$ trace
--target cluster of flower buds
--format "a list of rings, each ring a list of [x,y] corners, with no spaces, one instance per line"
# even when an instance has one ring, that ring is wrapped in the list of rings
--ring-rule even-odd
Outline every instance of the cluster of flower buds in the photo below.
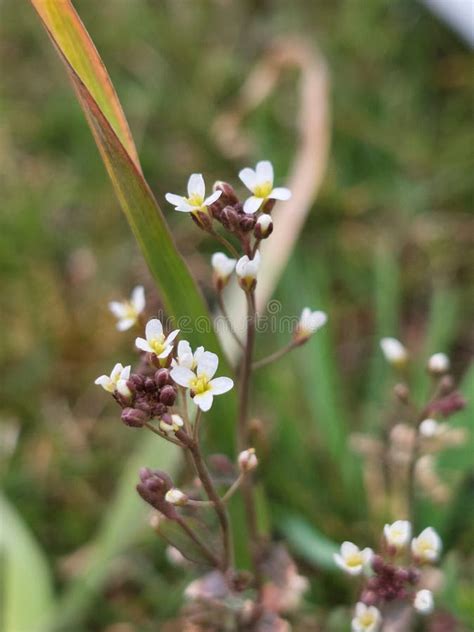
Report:
[[[136,487],[140,496],[148,503],[169,519],[173,520],[177,518],[177,513],[173,503],[170,503],[167,497],[171,490],[173,490],[173,484],[172,480],[168,474],[159,470],[152,470],[149,468],[142,468],[139,473],[140,481]]]
[[[425,528],[417,537],[412,538],[412,528],[410,522],[401,519],[391,524],[386,524],[383,533],[383,542],[380,553],[376,555],[371,548],[361,549],[351,542],[343,542],[339,553],[334,556],[336,564],[348,574],[365,576],[366,580],[352,621],[352,632],[377,632],[382,625],[382,606],[397,599],[412,604],[416,611],[422,614],[429,614],[434,608],[433,594],[425,588],[419,587],[422,580],[421,570],[424,565],[437,563],[441,553],[442,545],[440,537],[432,527]]]

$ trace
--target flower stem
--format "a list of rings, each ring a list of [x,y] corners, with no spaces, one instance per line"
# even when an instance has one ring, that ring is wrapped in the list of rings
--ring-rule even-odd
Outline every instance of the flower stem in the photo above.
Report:
[[[176,520],[181,528],[188,536],[201,550],[203,554],[210,563],[217,568],[221,568],[221,564],[217,557],[215,556],[194,531],[186,522],[181,516],[178,516]]]
[[[268,356],[256,361],[252,365],[252,371],[263,367],[278,360],[296,347],[295,341],[291,340],[288,344]]]
[[[209,231],[211,235],[212,235],[229,251],[234,258],[238,259],[241,257],[240,256],[235,247],[224,237],[212,229],[213,230]]]

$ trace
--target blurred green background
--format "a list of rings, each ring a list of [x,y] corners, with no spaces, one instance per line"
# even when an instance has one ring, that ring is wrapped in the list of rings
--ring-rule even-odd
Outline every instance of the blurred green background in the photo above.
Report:
[[[287,315],[296,314],[306,303],[330,312],[330,325],[317,339],[258,378],[254,411],[265,423],[262,465],[275,537],[287,536],[304,573],[313,579],[305,609],[326,616],[335,606],[351,603],[349,583],[330,567],[331,543],[347,539],[372,545],[382,525],[369,524],[358,459],[347,447],[350,431],[377,430],[389,406],[390,377],[377,348],[381,335],[400,336],[422,365],[431,352],[446,351],[466,395],[473,389],[467,373],[473,346],[473,215],[472,59],[465,44],[413,0],[279,1],[103,0],[74,2],[109,71],[139,147],[144,172],[168,218],[177,242],[205,291],[211,297],[207,262],[214,245],[201,237],[190,219],[174,213],[163,201],[165,191],[180,191],[191,171],[202,171],[209,181],[219,178],[236,182],[238,169],[263,157],[274,161],[280,181],[288,171],[296,142],[297,74],[288,71],[278,91],[245,120],[256,150],[243,161],[223,156],[209,131],[218,114],[231,105],[248,73],[276,36],[295,35],[317,46],[327,61],[331,83],[332,144],[326,176],[295,253],[276,291]],[[74,621],[67,630],[151,631],[178,611],[180,589],[190,578],[166,562],[162,545],[144,527],[148,508],[116,499],[112,515],[110,505],[118,484],[127,489],[140,462],[128,464],[134,450],[143,450],[139,437],[119,423],[116,413],[93,384],[93,379],[119,359],[133,361],[130,336],[116,333],[106,301],[127,295],[134,284],[144,283],[151,306],[160,301],[120,210],[82,114],[55,53],[28,3],[0,1],[0,178],[2,193],[0,244],[0,368],[0,468],[6,497],[34,536],[52,570],[54,587]],[[420,520],[435,522],[446,541],[450,607],[465,622],[470,617],[467,581],[469,541],[472,537],[472,442],[444,455],[439,467],[453,494],[444,506],[421,502]],[[421,396],[425,386],[422,368],[413,371],[415,390]],[[260,348],[271,352],[276,340],[263,334]],[[90,591],[76,578],[89,568]],[[468,411],[458,416],[458,425],[469,424]],[[102,532],[92,554],[88,544]]]

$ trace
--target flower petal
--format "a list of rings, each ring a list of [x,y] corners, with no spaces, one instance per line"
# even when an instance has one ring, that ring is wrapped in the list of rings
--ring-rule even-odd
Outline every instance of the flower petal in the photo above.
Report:
[[[213,394],[209,391],[205,392],[194,396],[193,400],[198,407],[204,412],[208,411],[211,407],[213,402]]]
[[[123,368],[120,374],[120,379],[127,380],[129,379],[131,370],[131,366],[129,365],[127,365],[127,366]]]
[[[141,313],[144,309],[146,304],[144,286],[136,286],[133,290],[131,296],[131,302],[137,313]]]
[[[257,212],[261,206],[264,200],[263,199],[255,196],[250,196],[245,202],[243,208],[244,213],[251,215]]]
[[[135,318],[124,318],[126,319],[121,319],[118,321],[116,326],[117,330],[121,331],[125,331],[129,329],[135,324],[136,320]]]
[[[170,374],[173,380],[179,385],[184,387],[189,388],[190,382],[195,378],[195,374],[189,368],[181,366],[177,366],[171,369]]]
[[[251,191],[253,191],[253,189],[257,183],[257,174],[253,169],[249,168],[243,168],[239,173],[239,178],[247,188]]]
[[[204,206],[208,206],[214,203],[221,196],[222,192],[221,190],[217,190],[204,200]]]
[[[163,359],[167,357],[171,353],[173,349],[173,345],[167,345],[164,350],[158,355],[157,356],[159,359]]]
[[[108,303],[108,305],[109,309],[116,318],[123,318],[127,311],[126,306],[124,303],[116,301],[112,301]]]
[[[204,199],[205,195],[205,185],[204,180],[202,174],[193,173],[189,178],[187,188],[189,198],[194,195],[199,196]]]
[[[173,330],[175,331],[170,332],[166,338],[165,343],[166,345],[170,345],[175,339],[178,334],[179,334],[180,330],[179,329]]]
[[[149,340],[154,338],[158,338],[163,335],[163,329],[161,321],[158,319],[151,319],[146,325],[145,331],[146,339]]]
[[[180,359],[180,357],[185,355],[192,354],[192,350],[189,341],[185,340],[180,340],[177,346],[177,351],[178,359]]]
[[[216,372],[218,365],[219,360],[217,355],[211,352],[207,351],[200,356],[197,368],[197,376],[206,376],[209,380],[213,377]]]
[[[110,377],[106,375],[102,375],[97,378],[94,382],[96,385],[100,385],[103,388],[109,392],[113,392],[114,388],[113,382],[111,381]]]
[[[151,353],[154,353],[154,351],[146,340],[140,337],[136,338],[135,343],[136,347],[143,351]]]
[[[358,546],[357,546],[353,543],[348,541],[344,541],[341,546],[341,553],[344,558],[353,554],[361,552],[360,551],[360,550]]]
[[[232,389],[234,384],[233,380],[227,377],[218,377],[210,381],[211,391],[213,395],[219,395],[227,392]]]
[[[268,161],[261,161],[257,163],[256,169],[257,181],[260,183],[266,182],[270,182],[273,184],[274,177],[274,173],[272,164]]]
[[[176,207],[180,205],[184,202],[186,202],[186,198],[182,196],[170,193],[166,193],[165,198],[168,202]]]
[[[268,197],[271,199],[282,200],[282,201],[287,200],[291,198],[291,192],[288,188],[282,187],[277,187],[272,190]]]

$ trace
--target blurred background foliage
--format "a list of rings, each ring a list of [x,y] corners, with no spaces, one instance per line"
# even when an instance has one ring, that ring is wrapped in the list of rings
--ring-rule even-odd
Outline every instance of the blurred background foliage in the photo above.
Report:
[[[323,52],[331,77],[332,148],[324,184],[276,294],[286,315],[295,315],[305,303],[329,311],[331,325],[312,342],[257,378],[255,414],[264,423],[259,442],[274,534],[288,537],[304,573],[313,579],[306,606],[324,612],[351,599],[347,584],[328,564],[332,543],[346,538],[373,545],[381,524],[370,524],[357,458],[351,455],[347,437],[352,430],[379,430],[388,412],[390,379],[377,347],[380,335],[399,335],[421,364],[432,351],[449,352],[457,379],[466,376],[473,346],[473,243],[472,60],[464,44],[413,0],[270,1],[110,0],[99,2],[74,2],[107,66],[137,141],[145,174],[161,204],[166,191],[180,191],[190,171],[202,171],[207,179],[233,180],[244,162],[224,157],[208,132],[219,113],[230,105],[257,59],[276,36],[302,36]],[[0,245],[1,472],[4,490],[44,550],[60,591],[85,567],[89,542],[96,534],[137,437],[119,424],[114,409],[91,382],[118,359],[132,362],[131,337],[115,332],[106,301],[126,295],[135,283],[144,283],[152,310],[160,301],[115,199],[99,157],[64,72],[29,5],[1,1],[0,178],[2,189]],[[142,536],[117,559],[106,583],[86,601],[74,630],[147,631],[176,614],[186,576],[167,562],[162,545],[144,528]],[[434,520],[447,541],[450,583],[445,595],[463,621],[470,616],[467,579],[469,542],[473,538],[471,442],[445,455],[439,469],[450,483],[453,495],[443,507],[422,502],[420,521]],[[295,144],[296,74],[288,72],[277,93],[246,119],[246,128],[254,140],[255,152],[245,163],[269,157],[281,179],[289,168]],[[189,220],[163,206],[179,246],[207,295],[211,297],[208,257],[214,247]],[[145,525],[147,508],[139,503],[124,514],[129,528]],[[416,392],[422,397],[425,387],[423,371],[413,371]],[[261,335],[261,353],[274,347],[274,336]],[[131,541],[119,533],[115,553]],[[459,415],[457,424],[469,424],[469,412]],[[472,379],[464,378],[464,392],[472,391]]]

